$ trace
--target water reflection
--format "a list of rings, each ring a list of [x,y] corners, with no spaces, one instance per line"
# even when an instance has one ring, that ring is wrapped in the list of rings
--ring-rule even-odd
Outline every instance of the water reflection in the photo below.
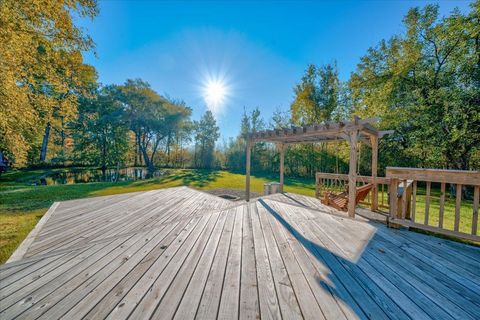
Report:
[[[146,179],[147,177],[147,172],[146,168],[140,167],[127,167],[129,168],[115,169],[107,169],[104,176],[101,169],[79,169],[73,168],[67,171],[53,172],[43,176],[38,180],[33,182],[33,184],[40,185],[48,185],[71,184],[94,182],[105,182],[128,181]],[[153,173],[153,177],[160,177],[165,171],[158,170]]]

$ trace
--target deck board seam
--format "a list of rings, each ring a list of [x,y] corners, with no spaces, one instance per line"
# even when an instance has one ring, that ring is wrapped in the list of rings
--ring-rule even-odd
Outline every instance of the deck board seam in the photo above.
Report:
[[[271,265],[271,258],[270,256],[271,254],[267,248],[267,243],[265,237],[265,231],[263,227],[262,222],[260,218],[260,211],[259,213],[258,208],[255,204],[255,209],[256,213],[258,216],[258,220],[260,224],[260,228],[262,233],[262,238],[265,244],[265,250],[267,255],[269,268],[272,275],[273,285],[276,295],[276,299],[280,304],[280,300],[278,290],[275,279],[275,277],[273,269]],[[279,305],[279,311],[282,318],[284,317],[282,311],[282,309]]]
[[[55,236],[53,241],[44,240],[41,245],[32,252],[33,255],[37,254],[41,252],[48,252],[54,250],[54,248],[64,244],[66,240],[70,243],[77,241],[81,241],[82,237],[84,239],[88,236],[97,234],[103,230],[110,229],[112,226],[108,224],[108,221],[109,217],[113,217],[117,212],[111,212],[106,216],[102,216],[100,222],[106,222],[107,224],[102,224],[99,228],[91,229],[87,229],[88,234],[84,235],[85,229],[77,228],[77,231],[73,232],[68,230],[68,229],[61,233],[61,235],[66,235],[66,237],[61,237],[58,235]],[[118,225],[126,221],[130,217],[134,216],[138,212],[146,208],[135,208],[130,212],[123,216],[117,221],[112,224]],[[152,203],[149,204],[148,207],[153,207],[156,203],[160,202],[163,198],[161,199],[157,199]],[[77,236],[82,235],[80,238]]]
[[[107,268],[122,255],[123,255],[137,245],[140,244],[138,248],[129,255],[129,260],[144,249],[147,245],[152,243],[152,241],[156,241],[159,243],[173,230],[177,227],[179,223],[177,223],[172,229],[165,234],[161,233],[167,228],[166,226],[157,231],[155,230],[139,235],[137,239],[128,247],[123,250],[121,250],[101,267],[96,273],[101,272]],[[45,310],[44,313],[49,311],[51,309],[56,305],[60,303],[71,294],[73,294],[78,291],[76,290],[92,279],[96,275],[91,275],[72,290],[66,295],[49,308],[49,310]],[[109,277],[107,277],[99,282],[93,287],[89,290],[93,291],[101,285]],[[120,263],[113,271],[112,269],[112,274],[122,267],[124,263]],[[144,236],[149,238],[147,242],[143,242]],[[62,317],[70,311],[66,310],[61,316]],[[155,246],[149,251],[150,252],[154,250]],[[89,294],[83,295],[82,299]],[[67,281],[66,283],[70,282],[73,278]],[[76,306],[79,303],[76,303],[72,308]]]
[[[248,204],[247,207],[247,212],[248,214],[247,219],[249,219],[252,226],[252,231],[251,229],[252,235],[253,252],[254,262],[255,264],[254,268],[256,272],[256,278],[255,276],[257,286],[256,287],[258,301],[258,305],[260,317],[261,317],[261,303],[259,287],[259,281],[258,276],[259,278],[257,263],[257,253],[255,243],[255,238],[253,229],[252,210],[256,206],[253,204]]]
[[[175,256],[178,252],[178,250],[177,250],[165,266],[157,277],[152,282],[152,283],[149,288],[138,301],[138,303],[135,307],[126,318],[130,318],[132,315],[138,308],[147,295],[149,291],[155,284],[162,275],[166,268],[168,268],[171,264],[171,262]],[[209,216],[205,224],[199,232],[199,233],[194,241],[194,242],[189,250],[189,251],[185,256],[182,262],[183,263],[187,258],[191,251],[195,246],[199,238],[200,238],[210,222],[212,216]],[[156,307],[155,308],[148,318],[151,319],[152,316],[155,311]],[[186,241],[186,239],[185,239],[181,246],[178,249],[180,249]],[[176,275],[179,270],[176,270],[174,278],[176,277]],[[173,280],[169,283],[168,287],[171,287],[170,286],[173,281]],[[160,300],[158,303],[161,303],[161,298]],[[190,233],[189,236],[191,235]]]
[[[162,237],[154,247],[142,258],[140,260],[136,265],[129,270],[113,285],[111,289],[103,293],[103,295],[96,303],[91,306],[86,310],[85,315],[87,315],[99,304],[103,301],[103,299],[113,292],[117,285],[121,283],[134,271],[136,267],[142,263],[143,260],[155,250],[159,243],[162,243],[168,236],[177,231],[180,226],[180,230],[188,225],[192,221],[188,221],[187,223],[183,225],[179,222],[164,235]],[[110,277],[108,277],[102,281],[96,288],[97,288],[106,282]],[[169,244],[174,241],[177,237],[174,237]],[[158,259],[163,253],[158,255]],[[158,234],[151,239],[153,240]],[[127,294],[129,290],[124,293]],[[166,225],[164,229],[168,227]],[[152,263],[153,264],[154,260]]]
[[[438,308],[442,309],[445,313],[449,315],[453,318],[456,318],[455,314],[452,314],[450,310],[443,305],[438,299],[433,299],[425,293],[425,290],[421,290],[410,280],[399,274],[392,268],[392,264],[387,264],[376,256],[369,252],[368,255],[371,255],[372,259],[377,262],[375,265],[378,263],[384,266],[384,268],[390,269],[392,273],[394,273],[401,278],[403,282],[408,283],[417,293],[422,295],[429,301],[433,304],[438,306]],[[441,293],[437,291],[426,283],[418,279],[417,281],[421,283],[425,286],[428,287],[436,293],[445,298]],[[467,313],[462,307],[457,305],[452,301],[448,301],[448,302],[456,305],[456,307]],[[411,275],[410,278],[416,278],[415,276]]]
[[[396,239],[401,238],[401,240],[395,240],[401,243],[400,249],[416,257],[423,262],[431,266],[445,275],[458,283],[467,289],[472,290],[473,289],[464,284],[467,282],[470,284],[475,284],[476,287],[480,288],[480,284],[477,285],[474,281],[459,274],[455,271],[448,267],[444,265],[439,270],[438,265],[430,261],[431,259],[423,255],[422,252],[415,248],[415,243],[412,241],[409,242],[414,246],[409,245],[405,247],[405,238],[399,236],[396,231],[390,232],[389,239],[384,238],[389,241],[395,244],[392,240]],[[383,234],[385,230],[379,229]],[[413,252],[406,250],[409,249]],[[416,254],[412,253],[416,252]]]
[[[292,289],[296,299],[298,303],[299,308],[303,318],[305,319],[305,313],[304,315],[305,310],[303,310],[299,301],[298,292],[297,293],[298,289],[296,291],[294,285],[292,281],[290,273],[286,265],[284,256],[282,253],[278,244],[278,241],[272,226],[272,222],[271,218],[267,215],[267,221],[270,227],[270,231],[272,232],[273,238],[283,264],[285,268],[285,271],[289,279],[291,286],[292,284]],[[314,296],[312,292],[311,291],[312,296]],[[317,304],[318,306],[318,301]]]
[[[462,293],[460,293],[449,285],[444,283],[439,280],[435,279],[434,276],[429,276],[432,280],[436,281],[435,285],[440,285],[448,290],[450,294],[453,292],[455,293],[457,299],[451,301],[466,312],[471,314],[472,316],[476,316],[475,312],[471,313],[473,308],[473,309],[477,310],[477,314],[480,313],[480,306],[474,304],[470,299],[466,299],[464,295],[465,291],[466,290],[462,290]],[[438,291],[432,284],[433,283],[422,278],[425,276],[426,271],[421,270],[420,268],[415,265],[413,267],[420,270],[421,274],[416,276],[421,282],[430,287],[438,293],[447,299],[451,300],[451,297],[450,297],[444,293]],[[412,270],[407,268],[402,264],[399,266],[406,272],[412,272]],[[467,308],[461,304],[462,301],[467,303],[470,306]],[[415,256],[407,255],[409,259],[415,259],[419,261]],[[460,287],[464,288],[462,285],[457,283]],[[385,239],[384,242],[379,242],[385,244]],[[389,251],[392,249],[386,249]],[[451,281],[455,281],[452,278]]]
[[[303,253],[313,269],[320,274],[320,273],[312,262],[308,255],[306,251],[305,245],[300,242],[295,234],[296,233],[300,236],[300,232],[296,230],[292,225],[293,221],[287,221],[282,215],[281,218],[290,226],[291,230],[285,226],[279,228],[285,238],[287,244],[292,252],[292,254],[300,269],[304,278],[314,297],[317,302],[319,308],[324,315],[325,319],[329,319],[329,318],[322,307],[315,291],[307,277],[306,272],[300,259],[299,254],[296,249],[292,246],[291,242],[287,233],[291,233],[293,237],[300,243],[300,250],[303,250]],[[328,287],[325,293],[332,298],[341,314],[342,314],[346,320],[347,316],[330,289]],[[319,262],[325,265],[326,264],[323,260]],[[284,208],[285,214],[289,209]],[[277,225],[278,223],[282,224],[280,221],[277,221]],[[301,236],[305,236],[302,233]],[[305,268],[309,268],[306,265]],[[338,315],[336,317],[338,320]]]
[[[458,256],[454,257],[459,259],[457,260],[452,260],[452,257],[441,253],[441,250],[429,244],[425,243],[425,241],[419,241],[414,243],[424,249],[429,251],[433,254],[439,258],[455,264],[459,268],[465,272],[475,277],[480,281],[480,263],[473,262],[476,266],[470,262],[464,261],[467,259],[460,259]],[[473,272],[465,267],[465,265],[471,266],[473,268],[478,268],[478,274],[473,273]],[[411,241],[404,232],[397,232],[401,237],[409,241]],[[461,264],[459,260],[463,261]],[[467,260],[471,260],[468,257]]]
[[[244,213],[244,206],[242,206],[242,213],[240,235],[241,233],[240,252],[240,262],[239,271],[240,269],[239,276],[238,296],[237,307],[237,314],[240,320],[241,297],[242,289],[241,291],[242,285],[242,273],[243,253],[243,244],[244,236],[243,232],[244,229],[243,224],[245,211]]]
[[[402,248],[399,248],[402,250],[403,254],[408,256],[410,259],[414,259],[418,263],[428,267],[430,269],[436,270],[435,271],[435,272],[440,274],[447,278],[451,281],[455,283],[457,287],[459,287],[463,289],[463,291],[466,290],[470,291],[472,294],[476,294],[476,292],[472,290],[472,289],[457,281],[457,279],[450,277],[448,273],[446,273],[442,270],[435,268],[435,266],[419,258],[418,256],[406,251]],[[390,245],[395,246],[395,243],[393,243],[387,239],[387,238],[380,234],[380,238],[383,239],[383,242],[390,243]],[[477,302],[478,306],[479,308],[480,306],[480,301]],[[446,286],[450,288],[450,285],[446,285]]]
[[[232,227],[232,229],[230,233],[229,243],[226,257],[225,261],[225,265],[223,273],[222,282],[219,298],[216,310],[216,317],[217,319],[219,313],[221,302],[223,289],[225,284],[225,277],[227,269],[229,257],[230,255],[231,244],[233,236],[233,231],[235,222],[235,218],[237,213],[235,209],[232,213],[235,214],[233,218]],[[197,317],[198,311],[198,307],[197,310],[195,314],[195,320]],[[202,292],[202,296],[201,301],[203,298],[203,294]],[[208,279],[207,277],[207,281],[208,283]],[[210,277],[210,272],[209,275]]]
[[[346,266],[344,261],[338,256],[334,254],[334,257],[337,261],[351,276],[363,289],[372,299],[374,303],[387,314],[389,314],[389,310],[383,306],[379,304],[373,296],[372,298],[372,293],[364,287],[367,286],[364,282],[358,279],[358,275],[354,273]],[[404,312],[395,300],[391,298],[389,294],[374,281],[371,278],[363,269],[355,265],[356,271],[362,274],[379,290],[384,294],[384,296],[389,298],[389,301],[399,308],[406,316],[410,318],[407,313]],[[317,219],[311,219],[312,224],[316,226],[316,229],[320,230],[322,233],[330,242],[336,249],[340,251],[345,255],[347,253],[339,246],[335,240],[330,237],[328,233],[323,230],[323,228],[319,227]],[[317,237],[315,238],[324,245],[325,249],[331,247],[322,240]],[[361,302],[354,298],[357,304],[361,305]]]
[[[208,221],[205,227],[199,234],[197,238],[187,254],[181,264],[177,269],[167,288],[160,299],[155,307],[150,314],[149,319],[153,319],[166,294],[170,291],[168,289],[173,285],[178,276],[181,269],[185,266],[188,259],[192,257],[192,253],[197,247],[199,240],[204,237],[207,237],[205,243],[197,261],[194,269],[192,272],[192,276],[196,268],[197,264],[201,257],[208,242],[211,238],[212,233],[220,218],[220,214],[218,214],[214,222],[211,222],[212,216],[210,216]],[[207,235],[205,233],[208,228],[210,224],[213,224],[211,232]],[[178,308],[178,303],[177,306]]]
[[[178,302],[177,306],[173,315],[173,319],[175,316],[189,286],[190,286],[192,278],[193,278],[200,262],[205,252],[205,250],[211,238],[211,234],[210,237],[205,245],[205,246],[196,264],[185,290],[184,291]],[[223,233],[225,228],[227,217],[225,217],[225,221],[223,221],[223,224],[222,229],[220,232],[219,237],[216,243],[215,247],[215,251],[213,255],[213,257],[210,263],[208,274],[209,274],[214,262],[217,252],[219,245],[219,241],[221,240],[221,236]],[[201,295],[202,297],[207,282],[208,276],[203,284],[202,293],[200,296],[200,301],[199,299],[198,304],[195,309],[198,310],[201,300]],[[221,218],[219,214],[219,218],[217,221]],[[228,213],[224,213],[225,215]]]
[[[399,308],[405,312],[410,318],[411,316],[408,312],[408,310],[405,310],[404,306],[400,304],[394,299],[391,296],[387,291],[376,283],[369,273],[363,268],[359,266],[357,266],[359,270],[359,272],[362,272],[370,281],[370,282],[375,284],[386,296],[391,298],[391,302],[392,300],[397,306]],[[333,243],[334,243],[337,248],[347,256],[347,252],[340,246],[336,243],[338,242],[333,239],[332,239],[330,235],[319,225],[319,221],[314,220],[313,222],[326,236]],[[396,288],[389,280],[386,276],[385,278],[381,273],[378,273],[380,276],[382,278],[392,285],[392,286]],[[340,261],[340,260],[339,256],[335,258]],[[401,293],[403,292],[397,288],[397,290]],[[408,295],[406,299],[409,299]],[[373,269],[375,269],[374,266]]]
[[[55,293],[64,288],[65,285],[70,284],[68,286],[71,290],[62,297],[57,301],[50,305],[48,309],[43,310],[39,316],[39,318],[45,318],[44,314],[48,313],[58,305],[60,305],[64,299],[68,298],[70,295],[76,293],[79,288],[86,283],[90,281],[94,278],[97,273],[101,272],[122,255],[142,240],[144,235],[139,235],[136,240],[134,236],[127,240],[120,245],[113,249],[93,263],[89,265],[73,276],[69,278],[58,287],[51,291],[46,295],[42,297],[33,304],[29,309],[34,308],[45,299],[52,295],[52,293],[55,298]],[[93,266],[103,260],[107,261],[102,262],[95,273],[95,274],[88,277],[79,283],[73,288],[70,287],[71,285],[70,283],[80,276],[86,271]],[[124,250],[116,250],[131,239],[132,243],[127,246],[129,247],[121,248]],[[112,271],[115,272],[122,265],[120,264],[117,268]],[[93,286],[92,290],[96,288],[98,285],[94,287]],[[24,314],[28,309],[23,312]],[[109,257],[110,254],[113,256]],[[116,253],[114,255],[111,253]]]
[[[220,243],[223,238],[225,231],[227,227],[227,223],[229,223],[228,219],[231,219],[231,225],[232,231],[230,231],[230,235],[228,239],[228,250],[227,248],[225,263],[223,275],[225,275],[225,272],[229,253],[234,221],[235,221],[235,217],[231,218],[231,209],[225,210],[226,220],[221,233],[219,237],[219,241],[215,250],[211,264],[206,277],[205,282],[203,286],[202,291],[199,296],[198,304],[193,315],[193,318],[196,319],[202,303],[205,293],[206,288],[212,274],[213,266],[215,265],[216,259],[219,259],[217,255],[219,253],[218,248],[220,247]],[[222,277],[222,285],[219,287],[223,288],[224,277]],[[216,315],[218,312],[219,303],[216,308],[217,310]],[[174,317],[178,316],[177,315],[178,309],[177,309],[176,313]],[[184,297],[182,297],[182,301],[180,303],[183,301]],[[223,291],[220,289],[220,293]]]
[[[15,294],[19,291],[30,285],[38,280],[43,280],[47,274],[51,274],[53,279],[48,280],[44,285],[46,285],[54,281],[63,274],[55,274],[56,269],[52,269],[54,270],[49,270],[39,278],[34,281],[24,285],[23,287],[17,289],[6,296],[2,296],[1,301]],[[100,247],[94,250],[95,246],[91,247],[79,252],[72,252],[76,254],[71,257],[71,259],[67,261],[63,261],[60,266],[68,264],[68,262],[72,260],[76,257],[89,250],[93,249],[93,252],[89,253],[83,260],[86,261],[88,257],[94,255],[104,248],[108,246],[108,244]],[[23,299],[30,294],[35,292],[44,286],[42,285],[39,288],[37,282],[33,288],[34,290],[27,293],[22,294],[20,298],[17,297],[15,301],[19,301]],[[2,312],[8,309],[16,303],[13,303],[4,308]],[[71,269],[77,267],[77,265],[69,266],[66,271]],[[127,240],[119,243],[115,247],[119,246]],[[96,262],[96,260],[87,266],[87,267]],[[81,269],[80,272],[81,272],[85,269]],[[98,259],[100,259],[104,256],[102,256]],[[4,307],[4,305],[1,306]]]
[[[309,256],[308,251],[305,245],[301,244],[301,249],[309,260],[315,270],[320,274],[321,272],[317,270],[314,262],[320,263],[329,268],[327,263],[324,258],[317,254],[316,255],[312,252],[313,259]],[[290,216],[290,221],[286,223],[291,224],[296,233],[300,236],[306,237],[305,232],[301,226],[297,223],[293,217],[292,212],[289,213],[288,209],[283,210],[289,218]],[[327,292],[332,296],[338,307],[342,312],[347,319],[348,315],[342,306],[339,302],[339,298],[335,294],[329,286],[327,286]],[[339,280],[345,291],[350,297],[352,301],[354,301],[361,312],[365,312],[360,306],[360,304],[356,301],[351,293],[343,283]],[[316,251],[315,247],[310,249]],[[331,274],[336,277],[338,277],[333,273]],[[294,252],[297,250],[293,250],[293,247],[291,247]],[[293,235],[295,238],[297,236]],[[366,313],[364,315],[366,318]]]
[[[184,227],[185,229],[189,224],[190,223],[194,223],[192,227],[185,236],[186,240],[190,235],[193,232],[200,222],[200,218],[196,221],[193,219],[187,223]],[[135,284],[134,284],[123,294],[121,299],[114,304],[113,309],[112,309],[108,311],[107,316],[111,314],[115,309],[116,305],[118,305],[130,292],[135,286]],[[159,259],[163,256],[163,251],[162,254],[157,257],[153,259],[151,263],[145,271],[144,274],[151,270],[151,269]],[[181,237],[180,233],[173,237],[172,239],[169,243],[168,241],[168,247],[177,240],[180,235]],[[182,246],[179,246],[172,255],[171,259],[181,247]],[[94,310],[96,306],[93,306],[89,312],[89,313],[93,310]],[[108,296],[112,291],[110,291],[104,296]],[[98,305],[103,299],[103,298],[96,304]],[[133,268],[129,273],[133,271],[136,268]],[[140,277],[137,281],[143,277],[144,276],[140,276]]]
[[[40,220],[35,226],[34,228],[28,235],[25,239],[13,253],[7,261],[6,264],[20,260],[24,257],[27,252],[42,229],[53,214],[58,206],[60,202],[54,202]]]

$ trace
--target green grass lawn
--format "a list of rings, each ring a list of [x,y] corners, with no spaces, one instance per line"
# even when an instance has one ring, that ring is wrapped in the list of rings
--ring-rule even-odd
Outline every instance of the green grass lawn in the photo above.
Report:
[[[28,234],[54,201],[61,201],[87,197],[99,196],[180,186],[184,185],[203,190],[221,188],[244,189],[245,185],[245,175],[237,174],[224,171],[190,170],[166,170],[167,174],[161,177],[152,179],[112,183],[86,183],[65,185],[33,186],[30,182],[50,171],[59,171],[67,169],[52,169],[46,170],[12,171],[0,176],[0,263],[4,263]],[[313,196],[315,192],[314,179],[307,180],[287,178],[284,191]],[[254,192],[262,192],[264,183],[268,181],[277,180],[277,176],[252,176],[250,189]]]

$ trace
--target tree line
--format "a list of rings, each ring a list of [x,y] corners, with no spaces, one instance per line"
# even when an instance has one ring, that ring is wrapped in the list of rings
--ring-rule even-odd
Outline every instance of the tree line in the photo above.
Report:
[[[340,79],[337,64],[308,65],[302,77],[293,89],[294,97],[288,110],[277,110],[268,119],[263,116],[260,108],[244,109],[238,136],[219,143],[219,129],[212,113],[208,110],[197,122],[191,119],[191,108],[181,101],[159,95],[147,82],[140,79],[131,79],[120,85],[102,85],[98,83],[95,69],[83,62],[82,52],[95,49],[92,40],[73,23],[72,16],[95,17],[98,13],[98,4],[93,0],[63,1],[61,6],[43,6],[40,0],[24,1],[7,1],[0,6],[0,40],[4,45],[0,46],[0,158],[8,159],[15,167],[42,165],[90,165],[102,168],[134,165],[147,167],[150,174],[158,167],[219,168],[242,172],[245,168],[245,134],[261,130],[351,119],[355,116],[380,118],[379,129],[392,129],[396,132],[382,139],[379,146],[379,161],[380,175],[386,166],[430,167],[468,170],[480,168],[480,1],[472,2],[469,12],[465,13],[455,10],[445,17],[439,16],[439,7],[434,5],[409,10],[403,21],[404,32],[383,40],[361,57],[356,69],[345,82]],[[317,171],[342,173],[348,171],[348,146],[343,142],[293,146],[286,149],[286,174],[310,177]],[[277,172],[279,161],[276,145],[257,143],[252,150],[252,172]],[[358,172],[370,175],[370,149],[363,145],[360,149]]]
[[[378,127],[384,130],[392,129],[396,132],[381,139],[379,147],[379,173],[383,174],[386,166],[439,168],[467,170],[480,170],[480,1],[473,1],[470,6],[470,12],[464,13],[456,9],[445,17],[440,17],[438,4],[410,9],[403,20],[404,32],[382,41],[361,57],[356,69],[347,81],[340,81],[336,63],[321,65],[308,65],[300,81],[294,88],[294,98],[287,112],[278,111],[266,123],[261,119],[259,108],[244,116],[242,123],[242,132],[290,126],[352,119],[355,115],[363,118],[378,117],[380,121]],[[286,153],[286,172],[296,175],[311,176],[317,171],[345,173],[348,169],[348,146],[343,142],[289,147]],[[252,170],[278,171],[278,153],[271,145],[257,144],[252,151]],[[241,136],[229,141],[226,148],[226,167],[244,170],[244,142]],[[371,149],[361,144],[359,158],[358,173],[370,175]]]

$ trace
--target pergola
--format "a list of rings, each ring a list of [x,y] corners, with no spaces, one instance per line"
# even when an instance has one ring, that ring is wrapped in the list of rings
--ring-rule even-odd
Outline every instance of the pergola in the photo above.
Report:
[[[280,154],[280,191],[283,192],[284,178],[284,166],[285,150],[288,145],[295,144],[301,144],[321,142],[330,142],[344,140],[348,142],[350,146],[350,152],[348,182],[349,189],[348,200],[348,212],[350,217],[355,217],[355,204],[357,173],[357,144],[359,141],[369,145],[372,149],[372,157],[371,161],[373,188],[373,207],[375,211],[378,206],[377,194],[378,192],[376,180],[377,174],[378,150],[378,142],[380,138],[386,134],[392,133],[392,131],[379,131],[372,125],[379,120],[375,118],[366,119],[362,119],[355,117],[354,121],[346,122],[317,124],[308,126],[285,128],[273,130],[267,130],[248,134],[247,139],[246,164],[246,200],[250,201],[250,181],[251,159],[251,148],[254,143],[259,142],[268,142],[277,144]]]

